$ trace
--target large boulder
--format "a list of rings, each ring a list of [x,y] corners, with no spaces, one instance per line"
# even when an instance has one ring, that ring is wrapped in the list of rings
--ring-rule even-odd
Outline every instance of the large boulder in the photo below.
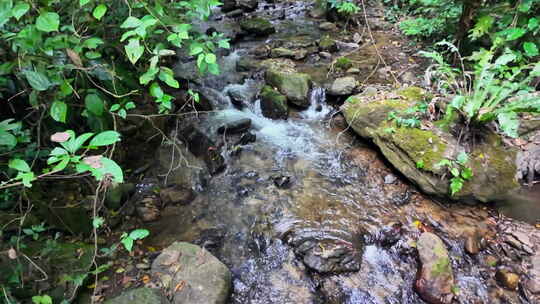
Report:
[[[170,303],[163,294],[159,291],[160,290],[143,287],[134,289],[123,292],[118,296],[112,299],[108,300],[103,303],[107,304],[166,304]]]
[[[272,23],[265,19],[258,17],[242,20],[240,23],[241,28],[248,33],[258,36],[264,36],[272,34],[275,32],[275,28]]]
[[[225,167],[225,161],[213,141],[197,127],[193,125],[189,125],[180,131],[179,136],[186,144],[190,152],[194,155],[203,159],[207,167],[210,174],[216,174],[222,171]]]
[[[349,76],[345,77],[343,77],[335,79],[332,84],[328,92],[329,95],[340,96],[344,96],[349,95],[353,93],[358,83],[355,77]]]
[[[457,160],[457,155],[466,150],[451,133],[447,132],[436,121],[431,128],[417,128],[399,127],[389,120],[390,112],[402,113],[406,109],[414,106],[416,102],[426,98],[425,93],[420,88],[409,88],[395,92],[386,92],[374,96],[361,94],[350,97],[342,107],[345,118],[354,131],[363,137],[371,139],[380,149],[389,162],[410,180],[416,184],[427,194],[459,200],[488,202],[518,188],[519,184],[516,178],[517,167],[516,162],[517,153],[514,149],[503,146],[502,141],[498,135],[488,133],[483,140],[475,145],[469,155],[469,160],[466,165],[472,169],[474,176],[469,180],[465,182],[462,189],[454,195],[449,195],[450,177],[446,168],[438,165],[441,160],[450,159]]]
[[[288,119],[288,113],[287,98],[283,95],[269,86],[265,86],[261,92],[261,101],[260,105],[263,116],[273,119]]]
[[[309,107],[309,102],[308,95],[311,83],[311,77],[307,74],[292,72],[284,72],[271,69],[266,71],[266,83],[271,86],[276,88],[280,93],[286,96],[288,101],[293,104],[300,107]]]
[[[427,302],[431,304],[448,304],[452,302],[453,296],[452,289],[454,286],[454,277],[447,249],[441,239],[435,234],[428,232],[423,232],[417,242],[417,247],[421,266],[418,271],[417,278],[414,287],[417,293]]]
[[[205,249],[189,243],[183,242],[175,242],[164,250],[154,261],[151,268],[152,276],[159,278],[163,288],[172,294],[174,304],[226,304],[231,287],[231,274],[228,268],[215,257]]]

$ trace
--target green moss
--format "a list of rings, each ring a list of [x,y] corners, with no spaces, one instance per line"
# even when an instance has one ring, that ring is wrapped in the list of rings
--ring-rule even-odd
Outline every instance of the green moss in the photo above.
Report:
[[[337,51],[337,47],[336,42],[335,40],[326,35],[321,38],[319,42],[319,47],[321,51],[324,51],[333,52]]]
[[[415,128],[403,128],[396,128],[394,134],[385,134],[386,137],[393,136],[393,140],[402,150],[406,152],[413,161],[418,162],[423,162],[424,166],[423,170],[435,173],[439,173],[440,169],[434,166],[443,159],[448,146],[441,141],[439,136],[430,131],[423,130]]]
[[[347,70],[352,67],[353,64],[352,64],[351,60],[345,57],[341,57],[337,59],[334,65],[336,68],[344,71]]]
[[[421,88],[412,86],[413,87],[408,87],[397,92],[400,95],[404,97],[409,101],[420,101],[426,98],[427,97],[426,92],[422,89]]]
[[[240,25],[242,29],[251,33],[258,35],[267,35],[271,34],[275,32],[275,29],[273,25],[267,20],[263,18],[259,18],[257,17],[255,18],[247,19],[240,22]]]

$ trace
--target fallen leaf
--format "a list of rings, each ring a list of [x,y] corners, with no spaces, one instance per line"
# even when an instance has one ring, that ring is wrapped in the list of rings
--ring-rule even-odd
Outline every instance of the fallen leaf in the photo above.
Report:
[[[17,258],[17,253],[15,249],[14,248],[10,248],[8,251],[8,257],[13,260]]]
[[[185,281],[181,280],[183,281],[181,281],[175,286],[174,291],[175,293],[182,290],[183,289],[185,285]]]
[[[125,272],[125,269],[121,267],[117,269],[116,270],[115,272],[117,273],[121,273]]]
[[[82,61],[80,57],[74,50],[67,48],[66,51],[67,54],[70,59],[73,63],[75,65],[78,67],[82,67],[83,66]]]
[[[84,158],[83,161],[86,164],[95,169],[98,169],[103,167],[103,165],[101,162],[102,155],[96,155],[94,156],[89,156]]]
[[[58,132],[51,135],[51,141],[59,143],[65,142],[70,138],[70,134],[66,132]]]
[[[151,280],[151,277],[150,276],[146,274],[147,275],[143,275],[142,280],[142,281],[144,284],[148,284]]]

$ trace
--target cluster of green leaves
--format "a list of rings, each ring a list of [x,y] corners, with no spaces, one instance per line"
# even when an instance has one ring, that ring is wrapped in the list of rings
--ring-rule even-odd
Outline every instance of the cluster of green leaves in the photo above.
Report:
[[[388,113],[388,120],[395,122],[396,126],[398,127],[421,128],[421,120],[426,113],[428,109],[428,105],[425,101],[421,101],[416,103],[413,107],[410,107],[402,111],[392,111]]]
[[[423,55],[435,61],[436,70],[433,76],[443,83],[440,87],[447,88],[453,88],[454,97],[446,109],[446,121],[453,121],[452,117],[456,112],[465,118],[467,125],[482,126],[496,120],[503,133],[511,137],[518,137],[519,113],[540,113],[540,100],[531,84],[533,79],[540,76],[540,63],[525,65],[518,65],[519,56],[508,48],[499,57],[495,57],[495,49],[489,50],[483,49],[464,59],[474,63],[474,71],[470,73],[453,68],[445,61],[443,56],[437,52],[422,52]],[[452,51],[458,55],[456,47],[446,43],[439,43],[449,46]],[[460,80],[465,74],[472,74],[471,82],[466,78]]]
[[[399,27],[406,35],[423,38],[436,37],[441,38],[445,38],[454,33],[456,29],[456,25],[455,21],[459,19],[462,10],[462,6],[460,2],[448,0],[404,0],[396,2],[388,0],[386,3],[391,6],[390,11],[395,13],[390,15],[391,19],[397,20],[400,16],[395,16],[397,11],[398,13],[409,16],[404,20],[399,23]]]
[[[437,167],[442,168],[446,167],[452,176],[450,180],[450,194],[454,195],[460,191],[464,185],[465,181],[469,180],[473,177],[473,173],[471,168],[467,166],[469,158],[466,152],[460,152],[455,160],[448,159],[444,159],[435,165]]]
[[[331,0],[326,0],[329,5],[331,9],[336,9],[338,13],[348,16],[353,15],[359,12],[361,10],[360,9],[355,3],[351,1]]]

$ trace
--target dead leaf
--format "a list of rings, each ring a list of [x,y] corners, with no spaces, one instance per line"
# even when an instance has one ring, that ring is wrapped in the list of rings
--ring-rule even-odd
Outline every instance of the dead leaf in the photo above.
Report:
[[[57,132],[50,136],[51,141],[59,143],[65,142],[70,138],[70,134],[66,132]]]
[[[74,50],[67,48],[66,51],[67,54],[69,58],[70,58],[74,65],[78,66],[76,67],[81,67],[83,66],[82,61],[80,57]]]
[[[146,274],[147,275],[143,275],[142,280],[141,278],[142,281],[145,285],[149,283],[151,281],[151,277],[150,276]]]
[[[15,249],[14,248],[10,248],[8,251],[8,257],[13,260],[17,258],[17,253]]]
[[[83,161],[86,164],[95,169],[98,169],[103,167],[103,165],[101,162],[102,155],[95,155],[93,156],[89,156],[84,158]]]
[[[174,291],[175,293],[182,290],[184,287],[186,283],[184,282],[186,281],[181,280],[183,281],[181,281],[175,286]]]

